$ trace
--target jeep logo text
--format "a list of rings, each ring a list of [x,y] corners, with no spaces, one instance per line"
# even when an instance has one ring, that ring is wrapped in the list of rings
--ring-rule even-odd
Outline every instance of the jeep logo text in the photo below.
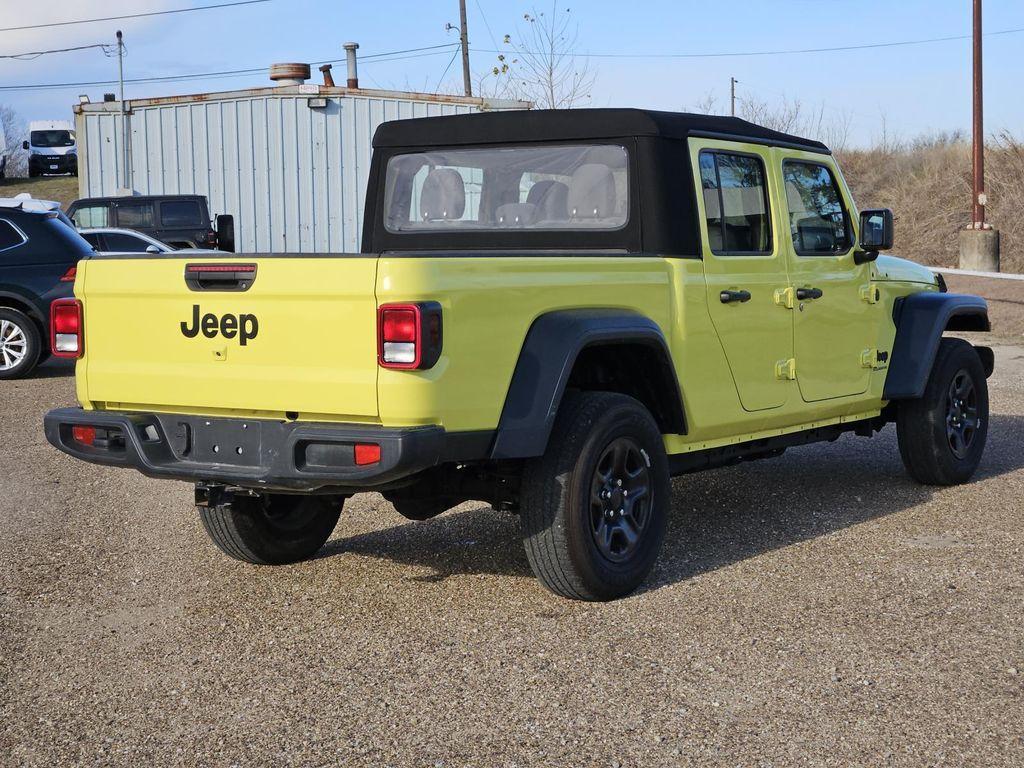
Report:
[[[258,320],[255,315],[251,314],[234,315],[229,313],[219,317],[211,313],[207,313],[200,316],[200,305],[193,305],[191,321],[184,321],[180,323],[181,332],[187,338],[195,338],[200,332],[207,338],[213,339],[219,334],[226,339],[238,338],[241,346],[246,346],[248,341],[257,337],[259,328]]]

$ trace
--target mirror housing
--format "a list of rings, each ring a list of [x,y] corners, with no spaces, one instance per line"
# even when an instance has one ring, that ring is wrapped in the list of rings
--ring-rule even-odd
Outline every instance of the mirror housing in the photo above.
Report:
[[[22,142],[22,146],[23,150],[29,150],[30,148],[30,144],[28,140]]]
[[[158,254],[162,252],[157,246],[153,245],[148,245],[145,251],[148,254]]]
[[[233,216],[228,214],[221,214],[216,217],[217,247],[220,251],[235,252],[235,236]]]
[[[858,247],[854,255],[856,263],[860,264],[876,260],[880,251],[890,250],[893,246],[894,238],[894,219],[893,212],[889,209],[869,209],[861,212],[860,217],[860,234]]]

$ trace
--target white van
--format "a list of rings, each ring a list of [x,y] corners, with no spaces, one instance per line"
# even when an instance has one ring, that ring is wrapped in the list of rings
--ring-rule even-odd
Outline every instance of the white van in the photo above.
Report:
[[[30,152],[28,163],[29,176],[33,177],[50,174],[65,174],[78,175],[77,146],[74,126],[68,121],[32,121],[30,125],[30,135],[28,141],[23,142],[23,148]]]

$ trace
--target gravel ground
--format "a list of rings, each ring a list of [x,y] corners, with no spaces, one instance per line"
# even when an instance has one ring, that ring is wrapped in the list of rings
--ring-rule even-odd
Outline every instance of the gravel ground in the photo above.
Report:
[[[514,518],[471,503],[426,523],[407,523],[375,494],[351,501],[322,557],[297,566],[263,569],[228,560],[206,541],[185,486],[76,462],[48,447],[41,434],[40,417],[51,406],[73,403],[73,382],[65,369],[51,368],[35,380],[0,384],[0,765],[282,765],[463,766],[886,765],[1017,766],[1024,764],[1024,565],[1024,345],[998,346],[989,449],[975,483],[941,491],[916,485],[903,474],[892,428],[871,441],[847,436],[834,444],[791,450],[783,458],[678,479],[666,547],[648,589],[611,605],[574,604],[546,593],[531,576]]]

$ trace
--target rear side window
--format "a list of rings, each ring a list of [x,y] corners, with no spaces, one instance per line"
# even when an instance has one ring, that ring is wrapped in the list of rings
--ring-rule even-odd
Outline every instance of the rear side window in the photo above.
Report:
[[[10,222],[4,219],[0,219],[0,253],[19,246],[26,242],[24,235]]]
[[[769,254],[772,250],[772,239],[769,202],[764,164],[760,158],[750,155],[713,151],[705,151],[700,154],[700,177],[705,207],[709,244],[712,252],[718,255]]]
[[[114,252],[145,252],[150,243],[140,238],[122,233],[107,232],[104,236],[107,251]]]
[[[385,187],[385,227],[390,232],[529,230],[617,230],[625,226],[629,218],[629,181],[627,149],[621,145],[512,146],[474,149],[455,148],[396,155],[388,163]]]
[[[790,225],[794,248],[799,255],[832,255],[844,253],[853,246],[849,221],[836,180],[828,167],[817,163],[788,161],[783,166]]]
[[[160,205],[161,224],[163,228],[192,228],[205,226],[204,215],[199,202],[194,200],[184,201],[164,201]]]
[[[99,233],[80,233],[82,238],[92,246],[98,250],[103,250]]]
[[[127,228],[152,228],[154,224],[154,211],[152,203],[135,203],[128,202],[117,204],[117,226]]]
[[[74,213],[72,217],[76,226],[80,228],[96,228],[110,226],[110,211],[108,205],[91,205],[78,208]]]

